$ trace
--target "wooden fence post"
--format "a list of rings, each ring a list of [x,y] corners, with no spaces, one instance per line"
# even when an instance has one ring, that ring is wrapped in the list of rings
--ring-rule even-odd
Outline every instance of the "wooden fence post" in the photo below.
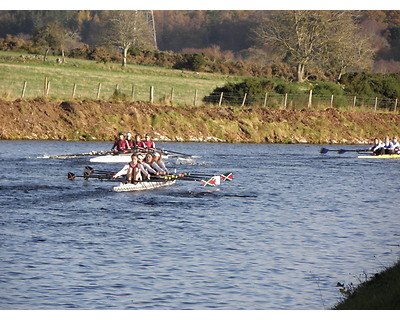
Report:
[[[267,107],[266,106],[268,95],[267,91],[265,94],[263,107]]]
[[[287,101],[288,95],[287,92],[284,97],[284,107],[286,110],[287,105]]]
[[[394,112],[396,112],[398,100],[396,97],[395,101]]]
[[[50,81],[48,81],[47,85],[46,94],[46,98],[49,94],[50,88]]]
[[[223,92],[221,92],[220,99],[219,100],[219,104],[217,105],[221,106],[223,97]]]
[[[353,110],[355,108],[356,104],[356,96],[354,96],[353,101]]]
[[[330,106],[332,109],[333,105],[334,95],[332,93],[330,102]]]
[[[135,85],[132,85],[131,96],[132,101],[136,100],[135,99]]]
[[[378,97],[376,97],[375,100],[374,111],[376,112],[377,111]]]
[[[172,106],[173,105],[174,93],[174,88],[171,88],[170,98],[170,102]]]
[[[149,96],[150,100],[150,103],[153,103],[154,99],[154,87],[152,86],[150,86],[150,98]]]
[[[241,107],[244,107],[246,101],[247,95],[247,93],[245,93],[243,99]]]
[[[312,90],[310,90],[309,95],[308,104],[308,108],[311,108],[312,102]]]
[[[100,98],[101,88],[101,83],[98,84],[97,95],[97,100],[101,99]]]
[[[76,98],[75,97],[76,91],[76,83],[74,83],[72,93],[72,99]]]
[[[45,98],[46,96],[48,84],[48,79],[49,78],[45,77],[44,82],[44,89],[43,94]]]
[[[26,89],[27,83],[28,82],[24,81],[23,90],[22,88],[21,98],[23,99],[24,98]]]
[[[197,89],[195,89],[194,100],[194,106],[198,105],[197,104],[197,97],[198,93]]]

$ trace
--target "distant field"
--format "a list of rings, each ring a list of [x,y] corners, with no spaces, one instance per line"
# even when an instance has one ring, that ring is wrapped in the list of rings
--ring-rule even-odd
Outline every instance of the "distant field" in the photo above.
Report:
[[[174,104],[192,104],[196,89],[199,101],[206,95],[210,94],[215,87],[224,85],[227,81],[237,81],[241,78],[221,75],[191,72],[150,66],[128,65],[124,71],[119,63],[109,63],[105,64],[92,61],[67,58],[67,64],[56,64],[56,56],[50,56],[47,62],[37,59],[32,55],[20,53],[13,53],[0,51],[0,96],[4,98],[17,98],[21,96],[23,85],[26,80],[25,98],[33,98],[44,95],[44,80],[46,76],[50,82],[49,97],[59,99],[67,99],[71,98],[74,84],[76,84],[76,92],[75,97],[79,99],[96,99],[98,86],[101,82],[101,92],[100,99],[110,99],[117,85],[120,90],[130,98],[133,85],[135,89],[135,101],[149,101],[150,86],[154,86],[154,103],[169,99],[172,89],[174,93]]]

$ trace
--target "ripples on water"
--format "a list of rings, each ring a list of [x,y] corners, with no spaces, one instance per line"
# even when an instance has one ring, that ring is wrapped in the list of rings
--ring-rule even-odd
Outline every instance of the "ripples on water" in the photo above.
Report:
[[[166,149],[202,156],[195,165],[169,166],[180,171],[224,173],[231,170],[234,174],[234,182],[224,182],[216,189],[203,188],[199,183],[180,181],[174,186],[146,192],[118,193],[111,191],[112,183],[99,181],[67,180],[66,174],[70,171],[80,174],[88,159],[36,159],[38,155],[75,153],[109,149],[108,143],[92,143],[29,141],[10,142],[2,141],[0,145],[0,206],[2,212],[0,218],[0,309],[322,309],[332,307],[340,298],[336,282],[356,283],[363,273],[372,274],[398,259],[400,226],[397,210],[399,186],[396,179],[385,179],[385,172],[398,173],[400,161],[392,160],[380,161],[355,158],[354,154],[318,154],[320,146],[288,145],[165,144]],[[120,164],[90,164],[98,169],[119,170]],[[18,154],[10,153],[15,148]]]

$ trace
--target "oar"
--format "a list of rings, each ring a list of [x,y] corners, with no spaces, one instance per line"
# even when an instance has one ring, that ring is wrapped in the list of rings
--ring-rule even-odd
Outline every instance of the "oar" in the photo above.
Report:
[[[95,173],[104,174],[115,174],[115,172],[108,171],[102,170],[97,170],[89,166],[86,166],[84,170],[84,173],[88,173],[91,174]]]
[[[57,155],[41,156],[37,158],[56,158],[54,159],[61,158],[67,158],[89,156],[105,155],[109,154],[113,154],[113,152],[109,151],[92,151],[88,153],[71,154],[59,155]]]
[[[370,150],[351,150],[341,149],[337,151],[339,152],[337,153],[342,154],[348,152],[356,152],[358,153],[363,152],[367,152]]]
[[[116,181],[125,181],[125,179],[121,179],[117,178],[118,179],[112,179],[112,176],[108,175],[96,175],[84,174],[83,176],[77,175],[69,171],[67,176],[69,180],[74,181],[76,177],[81,177],[88,181],[89,178],[93,178],[101,180]]]
[[[369,150],[351,150],[341,149],[337,150],[331,149],[321,148],[320,151],[320,153],[325,154],[328,152],[339,152],[337,153],[342,154],[346,152],[366,152]]]

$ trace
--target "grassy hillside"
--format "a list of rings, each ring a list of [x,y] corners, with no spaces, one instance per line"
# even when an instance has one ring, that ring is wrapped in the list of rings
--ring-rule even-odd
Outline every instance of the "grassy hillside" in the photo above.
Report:
[[[232,81],[237,81],[239,77],[232,77],[219,74],[210,74],[177,70],[151,66],[129,65],[123,70],[120,63],[110,63],[104,64],[93,61],[68,58],[66,64],[58,64],[55,56],[50,56],[47,62],[42,61],[41,57],[20,53],[0,51],[0,97],[14,99],[21,96],[24,80],[27,84],[25,98],[33,98],[43,96],[45,76],[50,82],[50,96],[59,99],[67,99],[71,97],[74,83],[77,85],[76,98],[81,99],[96,99],[98,84],[101,83],[101,94],[100,99],[108,99],[112,96],[117,84],[124,95],[131,97],[132,86],[135,85],[135,101],[149,101],[149,86],[155,86],[154,102],[164,101],[169,99],[172,87],[174,91],[174,101],[179,104],[192,104],[195,90],[197,90],[199,99],[208,94],[216,87],[225,84],[227,80]]]

